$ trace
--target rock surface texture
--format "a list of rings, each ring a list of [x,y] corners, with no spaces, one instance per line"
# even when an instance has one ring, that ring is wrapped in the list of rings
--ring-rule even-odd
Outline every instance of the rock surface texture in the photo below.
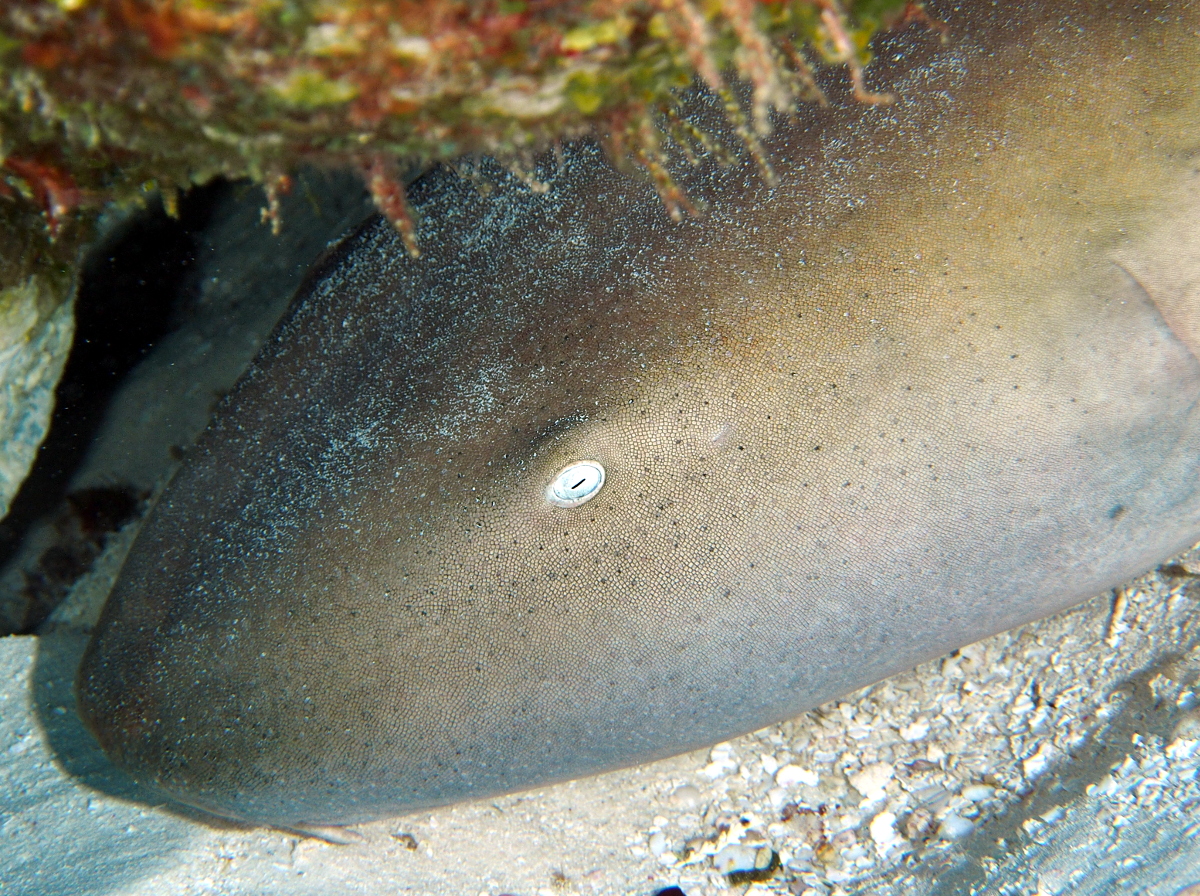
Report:
[[[54,406],[54,393],[71,347],[74,329],[71,302],[44,286],[40,278],[30,277],[21,284],[0,290],[0,518],[7,514],[10,503],[31,467],[47,431]]]

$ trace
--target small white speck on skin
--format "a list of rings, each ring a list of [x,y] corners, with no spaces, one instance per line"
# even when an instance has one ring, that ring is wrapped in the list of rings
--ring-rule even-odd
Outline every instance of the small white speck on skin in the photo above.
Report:
[[[727,444],[731,441],[733,434],[733,427],[730,423],[725,423],[708,435],[708,441],[715,446],[720,447]]]

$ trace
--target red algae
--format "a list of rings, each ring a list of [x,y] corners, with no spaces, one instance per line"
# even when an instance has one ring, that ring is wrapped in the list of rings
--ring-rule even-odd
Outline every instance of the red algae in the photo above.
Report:
[[[813,62],[845,66],[861,100],[879,99],[861,86],[869,39],[878,29],[924,16],[915,0],[432,0],[9,0],[0,14],[0,213],[11,236],[0,245],[0,291],[39,267],[70,268],[99,211],[111,203],[130,204],[159,193],[169,209],[176,193],[216,176],[254,179],[266,187],[265,217],[277,228],[277,197],[300,164],[360,169],[378,205],[417,251],[400,171],[469,155],[492,155],[519,165],[561,140],[594,135],[653,180],[673,218],[691,207],[663,166],[663,144],[679,132],[676,92],[698,81],[722,96],[737,136],[754,155],[771,111],[821,96],[812,79]],[[729,77],[748,85],[749,110],[733,99]]]

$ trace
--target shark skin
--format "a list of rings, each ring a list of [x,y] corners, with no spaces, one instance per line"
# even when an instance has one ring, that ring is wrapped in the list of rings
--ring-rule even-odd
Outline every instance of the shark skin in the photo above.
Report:
[[[767,725],[983,637],[1064,609],[1151,567],[1200,538],[1200,90],[1200,4],[1135,1],[929,4],[951,39],[913,27],[881,44],[876,76],[899,95],[894,105],[801,109],[765,142],[779,180],[769,185],[754,165],[703,163],[680,180],[704,213],[673,225],[652,190],[613,171],[592,146],[572,147],[540,196],[506,180],[489,197],[446,170],[415,184],[423,256],[415,261],[383,221],[370,222],[318,270],[153,511],[96,628],[76,682],[81,714],[113,761],[171,798],[227,817],[293,828],[354,823],[543,785],[692,750]]]

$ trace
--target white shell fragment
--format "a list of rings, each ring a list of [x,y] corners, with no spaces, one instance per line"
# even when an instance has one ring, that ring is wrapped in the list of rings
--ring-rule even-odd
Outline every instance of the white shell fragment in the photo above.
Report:
[[[943,839],[958,840],[964,838],[974,830],[974,824],[970,821],[952,813],[948,813],[942,818],[939,830],[939,834]]]
[[[775,776],[775,781],[778,786],[786,788],[795,787],[798,783],[813,787],[819,786],[819,775],[815,772],[793,764],[788,764],[779,769]]]
[[[860,771],[847,775],[847,781],[868,801],[875,802],[886,798],[886,788],[893,778],[894,774],[893,769],[889,763],[880,762],[866,766]]]
[[[546,497],[550,503],[560,507],[569,508],[576,507],[588,501],[598,493],[605,481],[605,471],[602,465],[595,461],[586,460],[573,463],[564,468],[557,473],[547,488]]]
[[[713,867],[721,874],[749,873],[766,870],[772,864],[773,852],[768,846],[760,845],[731,844],[725,846],[712,857]]]
[[[902,849],[907,846],[907,842],[897,832],[895,826],[897,816],[889,811],[882,811],[870,823],[868,829],[880,855],[885,857],[890,853]]]

